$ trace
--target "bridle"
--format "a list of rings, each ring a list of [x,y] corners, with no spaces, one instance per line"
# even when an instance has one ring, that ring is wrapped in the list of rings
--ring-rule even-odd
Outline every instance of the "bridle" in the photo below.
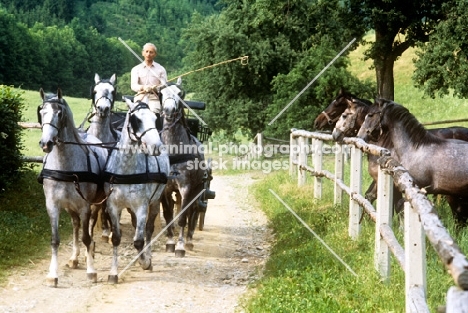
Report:
[[[44,100],[42,104],[38,106],[37,111],[38,121],[40,125],[41,123],[41,128],[42,130],[45,125],[48,125],[56,129],[58,133],[58,137],[60,134],[60,128],[59,126],[49,122],[43,123],[42,122],[42,117],[40,111],[45,107],[43,106],[47,103],[55,103],[59,105],[62,109],[62,115],[60,118],[59,123],[60,123],[66,118],[66,114],[63,109],[62,106],[63,106],[63,102],[59,99],[53,99],[49,100]]]
[[[147,129],[141,133],[142,134],[138,136],[134,131],[132,126],[131,128],[131,121],[132,117],[135,113],[141,109],[146,109],[150,110],[149,105],[143,102],[139,102],[139,104],[133,108],[133,109],[128,112],[129,117],[129,121],[127,125],[127,131],[129,135],[131,140],[134,141],[138,142],[140,144],[142,143],[141,138],[147,134],[150,130],[155,130],[157,131],[156,127],[152,127]]]
[[[337,117],[332,118],[324,111],[322,111],[321,114],[323,114],[327,120],[328,124],[330,125],[334,125],[339,119],[341,115],[335,116]],[[337,102],[335,98],[331,104],[333,105]]]
[[[108,83],[113,86],[114,85],[107,81],[98,81],[92,88],[92,93],[93,95],[92,100],[92,104],[95,110],[97,110],[97,103],[102,99],[107,99],[111,104],[111,110],[113,109],[115,98],[115,92],[116,94],[115,88],[110,94],[112,95],[111,99],[108,95],[104,95],[100,97],[97,99],[95,99],[94,94],[96,93],[95,90],[96,86],[102,83]]]

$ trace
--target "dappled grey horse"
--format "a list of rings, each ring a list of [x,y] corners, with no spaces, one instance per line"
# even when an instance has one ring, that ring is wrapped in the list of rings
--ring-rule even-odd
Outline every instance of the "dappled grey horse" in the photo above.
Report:
[[[468,142],[455,139],[449,139],[438,137],[422,125],[405,107],[390,100],[377,99],[372,111],[368,113],[363,124],[360,129],[357,136],[365,140],[372,138],[384,138],[379,140],[387,141],[392,150],[395,157],[408,171],[418,186],[425,189],[428,194],[441,194],[446,196],[456,220],[464,225],[468,217],[468,170]],[[460,128],[451,128],[453,134],[468,129]],[[438,130],[433,132],[439,134]]]
[[[125,99],[129,109],[126,115],[120,139],[110,155],[104,172],[105,190],[107,197],[107,209],[111,220],[112,230],[113,257],[108,282],[113,283],[118,283],[118,248],[121,241],[120,219],[123,208],[129,210],[135,224],[134,245],[139,254],[139,263],[144,270],[152,268],[150,243],[154,229],[154,222],[160,210],[160,197],[165,187],[170,168],[168,155],[161,151],[162,142],[155,126],[156,116],[145,102],[139,102],[133,103],[130,99]]]
[[[72,218],[73,232],[73,247],[72,254],[69,260],[69,267],[74,268],[78,267],[79,245],[79,233],[80,223],[82,223],[82,239],[87,251],[86,259],[88,280],[97,282],[97,275],[94,265],[94,252],[93,229],[98,212],[91,209],[91,204],[103,200],[97,198],[98,185],[100,181],[100,176],[107,157],[107,150],[96,146],[89,147],[89,143],[100,144],[99,140],[90,135],[86,136],[87,141],[83,140],[82,135],[78,131],[74,124],[72,112],[66,101],[62,97],[62,93],[59,88],[56,95],[45,95],[41,88],[40,93],[43,102],[38,108],[38,118],[42,128],[42,134],[39,144],[43,151],[47,153],[44,158],[43,167],[38,179],[43,185],[47,210],[50,220],[52,232],[51,246],[52,254],[47,281],[48,285],[57,286],[58,282],[58,249],[60,244],[59,231],[59,216],[62,209],[68,212]]]
[[[116,75],[114,74],[108,79],[101,79],[99,75],[96,72],[94,79],[95,84],[91,87],[91,98],[92,100],[90,116],[88,118],[90,125],[87,130],[87,133],[96,137],[102,141],[104,147],[111,147],[116,144],[120,136],[120,131],[115,130],[111,123],[111,115],[116,97]],[[108,242],[111,231],[110,228],[108,215],[106,209],[106,202],[103,202],[101,206],[101,220],[102,236],[103,241]]]
[[[171,176],[164,191],[161,201],[164,207],[165,214],[170,214],[174,205],[173,198],[174,193],[180,209],[183,210],[178,221],[178,225],[180,228],[178,240],[175,246],[175,252],[176,256],[183,257],[185,254],[185,248],[189,249],[193,249],[193,236],[200,213],[206,211],[207,204],[204,199],[214,199],[214,192],[207,190],[200,196],[199,195],[207,186],[206,182],[212,179],[210,173],[209,162],[206,162],[201,148],[201,144],[195,136],[191,135],[185,119],[184,110],[182,100],[184,93],[180,87],[181,81],[180,78],[176,84],[163,85],[160,89],[160,98],[163,110],[163,115],[164,121],[161,133],[161,138],[169,154],[171,169]],[[185,227],[188,227],[186,241],[184,240],[185,232]],[[169,236],[168,247],[171,238]],[[166,220],[170,220],[169,215]]]

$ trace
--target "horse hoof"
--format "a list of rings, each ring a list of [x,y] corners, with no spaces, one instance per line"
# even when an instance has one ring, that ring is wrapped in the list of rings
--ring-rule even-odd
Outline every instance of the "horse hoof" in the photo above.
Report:
[[[144,269],[144,271],[148,272],[152,272],[153,270],[153,268],[152,263],[149,267]]]
[[[166,252],[174,253],[175,251],[175,243],[171,244],[166,244]]]
[[[93,283],[97,283],[97,273],[87,273],[87,277],[88,281],[92,282]]]
[[[73,269],[77,269],[78,267],[78,260],[69,260],[68,263],[68,267]]]
[[[190,251],[193,251],[194,246],[193,243],[189,242],[190,243],[186,243],[185,248]]]
[[[58,284],[58,278],[47,278],[46,281],[47,286],[56,288]]]
[[[117,284],[118,282],[118,275],[108,275],[108,283],[113,284]]]
[[[175,250],[175,256],[178,257],[185,257],[185,250]]]

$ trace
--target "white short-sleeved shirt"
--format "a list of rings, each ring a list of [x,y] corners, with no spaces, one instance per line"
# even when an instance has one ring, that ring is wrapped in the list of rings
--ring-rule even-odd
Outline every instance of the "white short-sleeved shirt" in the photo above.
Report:
[[[153,61],[151,67],[147,66],[145,62],[142,63],[132,68],[131,73],[131,89],[136,92],[138,92],[143,88],[148,86],[161,85],[162,81],[167,82],[167,74],[165,68],[156,62]]]

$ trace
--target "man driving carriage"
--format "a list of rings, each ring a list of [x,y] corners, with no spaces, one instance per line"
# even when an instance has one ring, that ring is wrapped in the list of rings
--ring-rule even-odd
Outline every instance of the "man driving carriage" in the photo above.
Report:
[[[134,99],[136,101],[141,100],[146,96],[148,96],[148,104],[151,110],[157,115],[160,125],[157,125],[158,130],[162,128],[162,123],[160,118],[162,110],[156,87],[167,81],[167,73],[164,67],[155,61],[154,60],[157,55],[157,49],[155,45],[151,43],[147,43],[143,46],[142,55],[145,61],[132,68],[131,73],[131,89],[137,93]]]

